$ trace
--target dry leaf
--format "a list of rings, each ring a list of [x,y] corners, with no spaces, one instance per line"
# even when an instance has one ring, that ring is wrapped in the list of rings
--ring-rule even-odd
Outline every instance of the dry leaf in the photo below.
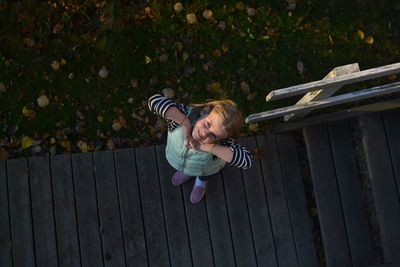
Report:
[[[114,131],[119,131],[122,127],[122,126],[118,120],[117,120],[113,122],[112,127]]]
[[[64,25],[60,23],[57,23],[53,28],[53,29],[52,33],[55,34],[59,33],[62,29],[63,29]]]
[[[374,43],[374,40],[372,36],[367,36],[369,37],[366,37],[364,41],[368,44],[370,44],[370,45]]]
[[[51,63],[51,67],[54,71],[58,71],[60,67],[60,63],[56,60],[55,60]]]
[[[253,93],[248,95],[246,98],[248,101],[252,101],[258,93],[259,92],[255,92]]]
[[[104,120],[103,116],[99,115],[97,117],[98,122],[103,122]]]
[[[121,116],[120,115],[118,120],[122,127],[127,128],[128,124],[126,120]]]
[[[145,58],[145,64],[148,64],[152,62],[151,58],[146,55]]]
[[[37,100],[38,105],[41,107],[45,107],[49,104],[49,100],[47,96],[45,95],[41,95]]]
[[[174,4],[174,8],[175,12],[179,13],[183,10],[183,6],[181,2],[178,2]]]
[[[221,50],[217,49],[215,49],[212,53],[213,56],[218,58],[219,57],[223,56],[222,55],[222,54]]]
[[[196,24],[198,23],[196,15],[193,13],[188,13],[186,17],[188,25],[189,24]]]
[[[162,63],[166,63],[168,60],[168,55],[166,54],[164,54],[159,57],[159,62]]]
[[[163,95],[168,98],[172,98],[171,99],[175,96],[175,91],[171,88],[164,88],[162,91]]]
[[[24,149],[28,148],[32,146],[32,139],[30,137],[26,136],[25,135],[22,139],[21,144],[22,144],[22,148]]]
[[[63,57],[60,61],[61,66],[68,64],[67,63],[65,59]]]
[[[250,123],[248,127],[249,127],[249,130],[253,132],[257,132],[259,130],[258,123]]]
[[[109,138],[106,145],[109,150],[111,150],[115,149],[115,144],[113,140],[111,139],[113,138]]]
[[[218,28],[222,30],[226,29],[226,22],[224,21],[219,21],[217,25]]]
[[[221,48],[223,52],[223,53],[227,53],[229,50],[229,46],[226,44],[222,44]]]
[[[109,73],[108,69],[104,66],[102,66],[102,67],[99,71],[98,73],[99,77],[103,78],[103,79],[108,77]]]
[[[30,119],[34,119],[36,115],[36,112],[34,110],[27,107],[23,107],[22,111],[23,115]]]
[[[203,17],[207,20],[213,20],[213,13],[212,11],[207,9],[208,10],[204,10],[202,16],[203,14]]]
[[[127,102],[131,104],[135,103],[134,102],[134,98],[133,97],[129,97],[131,98],[128,98]]]
[[[183,52],[182,54],[182,58],[185,62],[189,57],[189,54],[187,52]]]
[[[68,151],[70,151],[71,147],[71,142],[68,140],[64,139],[60,141],[60,145],[65,149]]]
[[[359,30],[357,32],[358,37],[363,40],[365,35],[364,35],[363,31]]]
[[[249,17],[250,15],[250,17],[255,15],[256,11],[254,8],[248,7],[247,8],[247,13]]]
[[[5,83],[0,82],[0,92],[3,93],[7,91],[7,89],[5,85],[3,84]]]
[[[219,94],[223,94],[224,92],[220,83],[218,82],[214,82],[212,83],[207,86],[207,90],[211,92],[217,93]]]
[[[88,146],[86,142],[81,141],[80,140],[77,144],[78,147],[82,153],[87,153],[88,151]]]

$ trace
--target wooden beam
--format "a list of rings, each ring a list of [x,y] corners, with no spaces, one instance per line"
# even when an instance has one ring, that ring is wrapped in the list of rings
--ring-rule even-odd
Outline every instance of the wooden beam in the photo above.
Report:
[[[308,103],[312,101],[319,100],[330,97],[343,86],[337,86],[329,89],[321,89],[314,91],[309,92],[300,99],[295,105],[302,105]],[[343,75],[347,75],[351,73],[359,72],[360,71],[358,63],[354,63],[347,65],[336,67],[323,78],[325,80],[343,76]],[[306,112],[298,112],[294,114],[284,115],[284,121],[287,121],[291,119],[302,118],[311,112],[313,110],[310,110]]]
[[[367,89],[361,91],[353,92],[337,96],[331,97],[327,99],[320,100],[311,102],[307,104],[302,105],[298,105],[281,108],[276,109],[256,114],[252,114],[245,119],[246,123],[259,121],[269,119],[280,117],[284,115],[294,113],[298,111],[306,111],[317,108],[321,108],[328,107],[349,102],[361,100],[374,97],[392,93],[400,91],[400,82],[394,83]]]
[[[272,128],[272,132],[276,133],[292,131],[303,127],[320,123],[337,121],[340,120],[349,119],[360,115],[367,114],[373,112],[379,112],[396,108],[400,108],[400,98],[390,100],[366,105],[349,109],[342,110],[320,115],[307,118],[298,121],[278,124]]]
[[[369,69],[335,78],[323,80],[316,81],[304,84],[294,86],[272,91],[267,95],[266,100],[267,101],[279,99],[293,96],[305,93],[319,89],[330,89],[335,87],[353,83],[372,79],[390,75],[400,73],[400,63],[396,63],[390,65]]]

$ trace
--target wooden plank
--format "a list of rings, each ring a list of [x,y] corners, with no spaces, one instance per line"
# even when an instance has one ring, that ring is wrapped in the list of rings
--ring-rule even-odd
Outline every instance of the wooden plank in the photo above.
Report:
[[[105,266],[122,266],[126,265],[123,240],[122,234],[121,219],[118,196],[117,183],[116,184],[114,161],[113,154],[111,151],[93,152],[93,163],[94,167],[95,181],[97,192],[99,215],[103,253]]]
[[[333,112],[303,119],[295,122],[291,122],[281,123],[276,125],[272,127],[272,132],[276,133],[281,132],[285,132],[297,129],[316,124],[321,123],[330,122],[348,119],[374,112],[378,112],[388,110],[400,108],[400,98],[397,98],[386,101],[384,101],[343,110]]]
[[[34,243],[33,239],[32,218],[31,212],[29,182],[27,160],[22,158],[22,159],[7,160],[8,191],[9,195],[10,223],[11,227],[12,246],[13,262],[14,266],[35,266]]]
[[[384,121],[385,129],[388,141],[389,149],[391,157],[394,174],[396,181],[397,191],[400,195],[400,143],[399,139],[400,135],[400,110],[394,110],[392,111],[383,113],[383,117]]]
[[[222,172],[223,182],[226,194],[226,198],[231,227],[236,263],[238,267],[257,266],[257,261],[250,223],[249,214],[246,201],[245,189],[243,183],[241,170],[239,168],[231,166],[226,166]]]
[[[314,101],[330,97],[343,86],[335,86],[328,89],[322,89],[309,92],[300,99],[295,105],[302,105]],[[358,63],[353,63],[355,64],[350,64],[342,66],[337,67],[332,70],[323,78],[324,80],[333,78],[338,77],[352,73],[358,72],[360,71]],[[305,112],[299,112],[294,114],[284,115],[284,121],[287,121],[291,119],[302,118],[309,114],[312,110]]]
[[[154,147],[150,147],[146,148],[138,148],[136,151],[136,163],[141,199],[145,232],[149,266],[161,266],[170,265],[167,236],[161,198],[156,161],[156,157]]]
[[[102,245],[100,235],[99,217],[98,212],[96,193],[95,183],[93,169],[92,154],[86,153],[81,153],[77,154],[72,154],[73,182],[74,180],[75,195],[77,214],[78,229],[82,266],[103,266],[104,264],[103,260]]]
[[[400,222],[400,204],[394,176],[389,152],[383,124],[380,114],[374,114],[360,117],[360,126],[362,134],[362,139],[366,155],[367,165],[372,187],[372,191],[374,196],[374,201],[380,229],[382,245],[384,254],[384,258],[386,262],[396,261],[400,261],[400,232],[399,228]]]
[[[13,265],[12,264],[11,243],[9,214],[8,195],[7,184],[6,161],[1,160],[0,163],[0,266],[8,267]]]
[[[29,159],[29,170],[31,190],[31,199],[32,215],[36,260],[36,264],[39,266],[57,266],[57,251],[55,235],[55,230],[53,208],[52,190],[49,166],[49,158],[47,157],[35,157]]]
[[[323,80],[316,81],[304,84],[294,86],[272,91],[266,96],[266,101],[274,100],[297,95],[320,89],[330,88],[367,80],[373,79],[381,77],[388,76],[393,74],[400,73],[400,63],[395,63],[393,64],[387,65],[375,68],[365,70],[335,78]]]
[[[81,254],[80,256],[77,222],[75,205],[73,180],[72,173],[71,159],[70,155],[58,155],[50,157],[54,207],[55,221],[56,225],[58,257],[60,266],[80,266],[81,262],[80,263]]]
[[[165,145],[156,147],[157,163],[158,167],[159,179],[161,189],[163,205],[165,213],[165,217],[171,262],[171,266],[191,266],[192,262],[187,225],[186,223],[185,210],[183,200],[181,187],[174,186],[171,182],[171,179],[175,171],[166,160],[165,155]]]
[[[332,97],[325,99],[315,101],[302,105],[285,107],[259,113],[249,115],[246,119],[246,123],[253,122],[280,117],[287,114],[295,113],[299,111],[306,111],[328,107],[341,104],[375,97],[393,93],[400,91],[400,82],[396,82],[391,84],[370,88],[363,90],[340,95]]]
[[[119,196],[123,234],[124,240],[126,260],[127,266],[147,266],[148,264],[145,239],[143,221],[138,181],[136,170],[135,154],[133,149],[120,149],[114,151],[116,174]]]
[[[246,193],[250,219],[252,229],[256,255],[258,266],[278,266],[278,261],[275,249],[274,238],[272,230],[270,214],[264,187],[263,175],[260,164],[260,161],[254,160],[250,169],[243,170],[243,177]],[[256,139],[252,136],[247,138],[242,138],[239,142],[246,147],[249,151],[253,151],[257,148]],[[290,226],[287,231],[291,232]]]
[[[373,247],[371,242],[372,238],[368,224],[366,209],[363,200],[359,176],[359,171],[354,151],[354,146],[352,138],[351,126],[348,121],[329,125],[329,133],[336,173],[341,199],[352,260],[354,266],[365,266],[374,263]]]
[[[293,135],[289,133],[277,135],[276,136],[279,158],[282,170],[282,174],[285,187],[287,200],[292,226],[294,239],[297,253],[297,257],[300,267],[314,267],[318,266],[317,256],[312,233],[310,219],[308,215],[305,192],[299,164],[299,159],[297,155],[296,146]],[[268,153],[266,150],[264,153]]]
[[[193,266],[214,266],[213,248],[211,243],[210,230],[208,224],[207,213],[204,200],[194,205],[190,201],[190,194],[192,190],[194,179],[189,182],[183,184],[183,194],[185,203],[186,215],[188,227],[190,241],[190,245],[192,254],[193,262]]]
[[[219,173],[210,177],[206,197],[206,204],[212,244],[215,262],[215,266],[225,267],[226,266],[236,266],[231,231],[226,203],[221,173]]]
[[[276,143],[275,136],[271,135],[261,137],[257,138],[257,143],[260,149],[265,152],[265,157],[261,161],[261,165],[265,188],[267,196],[270,213],[276,252],[279,266],[299,266],[296,254],[295,244],[293,235],[288,206],[286,196],[279,159],[276,155],[278,154]]]
[[[320,223],[323,243],[325,251],[327,266],[352,266],[351,258],[346,233],[345,225],[335,173],[327,128],[323,126],[305,127],[303,131],[305,138],[314,188]]]

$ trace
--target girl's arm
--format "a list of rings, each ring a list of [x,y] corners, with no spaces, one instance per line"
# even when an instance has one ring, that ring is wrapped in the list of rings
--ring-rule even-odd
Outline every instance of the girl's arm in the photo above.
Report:
[[[252,163],[252,156],[250,152],[243,146],[237,143],[235,143],[233,139],[226,139],[221,142],[223,144],[201,144],[200,150],[211,153],[217,157],[229,163],[233,166],[239,167],[245,169],[250,168]]]

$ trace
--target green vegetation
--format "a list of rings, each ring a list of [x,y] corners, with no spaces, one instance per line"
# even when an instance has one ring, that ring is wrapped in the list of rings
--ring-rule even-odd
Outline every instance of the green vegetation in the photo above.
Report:
[[[245,116],[276,107],[280,102],[265,103],[265,96],[271,90],[321,79],[334,67],[356,62],[364,69],[388,64],[400,61],[400,5],[395,1],[300,1],[290,10],[286,1],[226,1],[222,4],[215,1],[199,0],[183,2],[182,8],[173,1],[152,1],[139,4],[135,1],[101,0],[80,1],[76,0],[48,1],[22,0],[18,2],[0,3],[0,159],[37,154],[100,150],[120,147],[146,145],[162,142],[165,124],[147,110],[147,98],[155,93],[163,91],[174,95],[176,101],[186,103],[198,103],[217,98],[233,98],[241,107]],[[268,128],[267,122],[251,127],[252,131],[261,132]],[[246,124],[243,133],[248,133],[250,128]],[[304,67],[302,71],[297,67],[301,62]]]

